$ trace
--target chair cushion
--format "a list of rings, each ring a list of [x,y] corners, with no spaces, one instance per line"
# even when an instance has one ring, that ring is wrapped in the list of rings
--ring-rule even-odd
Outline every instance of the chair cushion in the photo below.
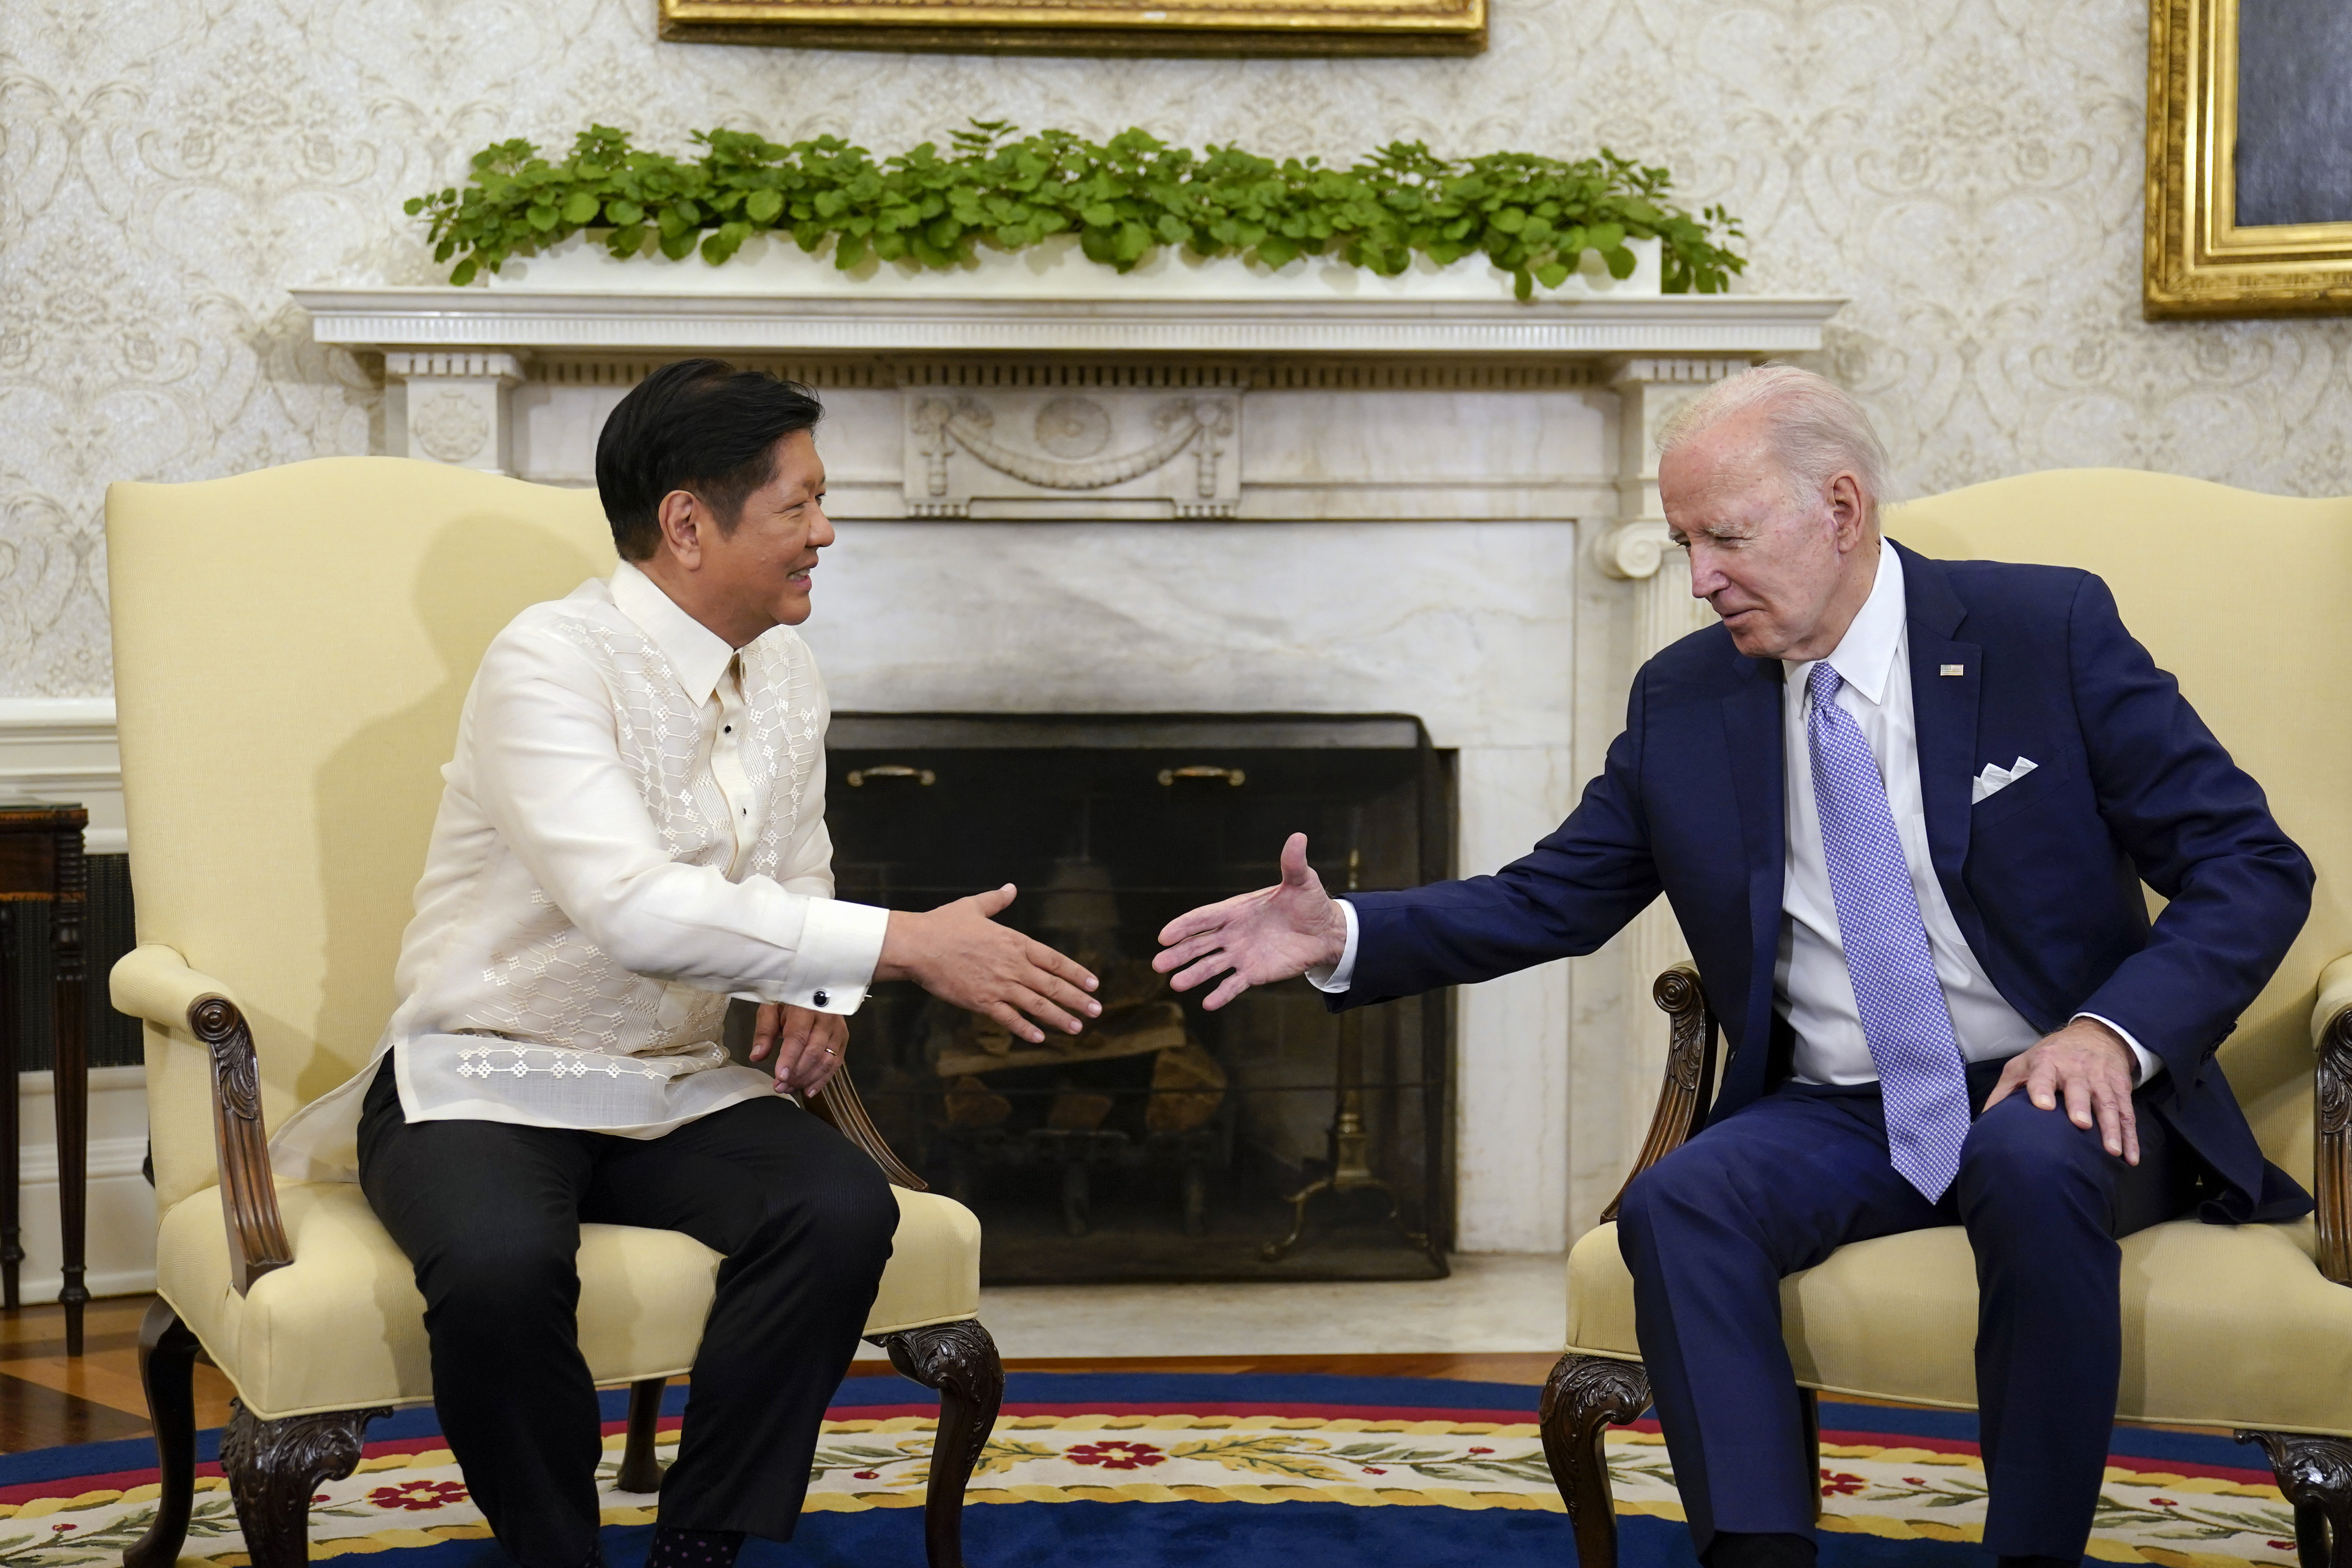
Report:
[[[162,1219],[157,1246],[157,1287],[257,1415],[271,1418],[323,1411],[428,1403],[433,1394],[422,1303],[407,1259],[377,1220],[356,1184],[281,1184],[278,1194],[295,1261],[261,1278],[244,1297],[232,1288],[218,1187],[206,1188],[173,1206]],[[593,1378],[602,1384],[684,1374],[691,1365],[709,1305],[720,1256],[680,1232],[607,1225],[583,1225],[577,1263],[583,1284],[578,1334]],[[900,1209],[893,1252],[866,1330],[871,1335],[975,1316],[978,1305],[979,1224],[970,1211],[942,1196],[895,1188]]]
[[[2352,1289],[2327,1281],[2315,1265],[2315,1227],[2307,1220],[2294,1225],[2229,1227],[2180,1220],[2152,1227],[2123,1241],[2124,1352],[2118,1415],[2131,1421],[2352,1435]],[[1961,1409],[1976,1405],[1972,1355],[1978,1299],[1972,1254],[1962,1229],[1944,1226],[1853,1244],[1782,1283],[1783,1331],[1801,1384],[1828,1392]],[[1638,1359],[1631,1281],[1612,1223],[1586,1235],[1569,1260],[1569,1350]]]

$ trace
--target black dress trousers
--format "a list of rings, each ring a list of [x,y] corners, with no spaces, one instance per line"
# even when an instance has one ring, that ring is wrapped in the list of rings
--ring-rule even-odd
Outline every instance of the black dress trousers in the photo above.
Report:
[[[695,1364],[677,1458],[663,1481],[658,1515],[665,1525],[789,1539],[803,1501],[824,1406],[848,1367],[890,1253],[898,1205],[873,1161],[814,1116],[781,1098],[740,1103],[651,1140],[477,1121],[405,1122],[388,1058],[366,1097],[359,1140],[362,1185],[373,1209],[411,1260],[426,1309],[436,1413],[468,1487],[503,1547],[526,1568],[582,1568],[594,1551],[599,1520],[595,1474],[602,1454],[599,1405],[577,1339],[577,1251],[583,1222],[680,1230],[726,1256]]]

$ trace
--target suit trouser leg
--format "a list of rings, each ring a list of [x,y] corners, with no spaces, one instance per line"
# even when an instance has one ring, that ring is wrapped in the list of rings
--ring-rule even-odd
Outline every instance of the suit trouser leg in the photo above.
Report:
[[[1637,1334],[1695,1544],[1704,1553],[1717,1531],[1811,1535],[1818,1479],[1810,1470],[1794,1375],[1781,1335],[1780,1285],[1783,1277],[1818,1263],[1844,1243],[1949,1222],[1889,1165],[1875,1089],[1843,1090],[1790,1085],[1704,1131],[1634,1180],[1620,1208],[1620,1244],[1634,1279]]]
[[[526,1568],[583,1568],[595,1551],[599,1516],[594,1474],[602,1454],[599,1404],[577,1340],[579,1206],[592,1176],[597,1135],[481,1121],[405,1122],[388,1071],[370,1087],[361,1129],[361,1183],[374,1211],[410,1259],[426,1306],[436,1413],[467,1485],[501,1545]]]
[[[887,1184],[872,1160],[816,1117],[778,1098],[740,1103],[646,1142],[611,1139],[583,1215],[593,1220],[681,1230],[727,1256],[693,1371],[679,1452],[663,1482],[659,1513],[663,1525],[790,1539],[802,1505],[827,1401],[847,1371],[887,1261],[899,1211]]]
[[[1953,1196],[1975,1253],[1980,1297],[1976,1363],[1981,1448],[1990,1497],[1984,1544],[2000,1555],[2074,1558],[2083,1552],[2092,1527],[2108,1449],[2120,1376],[2120,1237],[2171,1216],[2177,1208],[2172,1138],[2140,1097],[2141,1162],[2136,1168],[2105,1154],[2096,1131],[2079,1129],[2060,1110],[2039,1110],[2020,1092],[1977,1120],[1965,1144]]]

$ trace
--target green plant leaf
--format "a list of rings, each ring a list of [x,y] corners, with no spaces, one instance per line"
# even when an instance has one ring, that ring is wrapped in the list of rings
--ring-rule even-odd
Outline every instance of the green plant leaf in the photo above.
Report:
[[[1575,162],[1510,151],[1444,159],[1419,142],[1394,142],[1344,165],[1313,158],[1276,160],[1213,142],[1201,153],[1129,129],[1098,143],[1056,129],[1024,135],[1007,123],[976,121],[947,137],[883,159],[835,135],[782,144],[724,127],[694,132],[687,157],[635,148],[625,131],[596,124],[574,136],[568,157],[553,163],[520,138],[491,144],[472,154],[467,183],[405,200],[403,211],[421,224],[438,260],[470,280],[512,254],[597,222],[611,224],[614,256],[644,255],[652,221],[661,254],[727,261],[753,232],[787,227],[801,248],[814,253],[834,239],[839,266],[911,258],[931,267],[958,265],[976,241],[1014,251],[1075,228],[1089,261],[1128,271],[1162,244],[1199,256],[1244,254],[1272,268],[1316,253],[1388,277],[1404,272],[1421,254],[1442,267],[1482,249],[1524,299],[1566,277],[1585,249],[1597,249],[1614,276],[1631,275],[1630,237],[1656,238],[1666,290],[1718,293],[1746,267],[1739,220],[1717,205],[1694,214],[1672,204],[1670,172],[1603,150]]]

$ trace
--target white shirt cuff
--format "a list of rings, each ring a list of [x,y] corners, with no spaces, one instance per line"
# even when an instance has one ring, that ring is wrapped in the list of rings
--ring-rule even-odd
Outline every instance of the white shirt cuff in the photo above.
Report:
[[[890,912],[886,909],[828,899],[809,899],[803,929],[783,994],[772,999],[816,1011],[845,1015],[855,1013],[866,998],[882,951]]]
[[[2100,1023],[2119,1037],[2129,1048],[2137,1061],[2139,1070],[2134,1087],[2145,1087],[2163,1067],[2162,1061],[2140,1044],[2127,1029],[2103,1016],[2086,1013],[2077,1013],[2073,1019],[2089,1019]]]
[[[1350,901],[1345,899],[1336,900],[1342,912],[1347,932],[1342,953],[1336,964],[1327,967],[1310,968],[1305,974],[1309,983],[1326,993],[1343,994],[1351,988],[1359,940],[1359,921]]]

